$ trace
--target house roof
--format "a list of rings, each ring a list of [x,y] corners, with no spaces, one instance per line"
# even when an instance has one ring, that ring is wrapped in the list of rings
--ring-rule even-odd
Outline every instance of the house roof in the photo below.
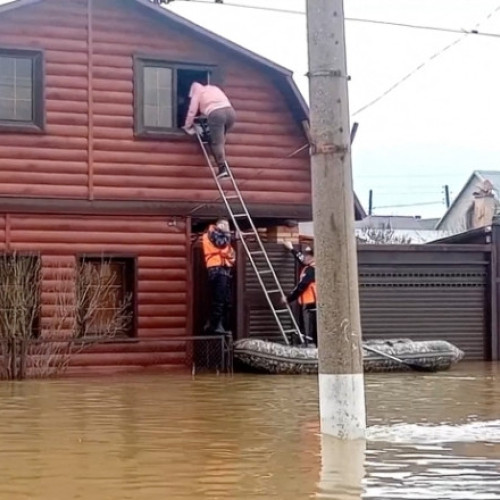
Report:
[[[474,172],[480,181],[489,180],[493,185],[493,190],[495,197],[499,198],[500,188],[500,171],[488,170],[477,170]]]
[[[17,1],[12,1],[9,3],[4,4],[0,5],[0,14],[4,13],[17,8],[27,6],[38,3],[43,0],[15,0]]]
[[[358,229],[369,229],[392,230],[432,230],[437,220],[433,219],[421,219],[420,217],[408,216],[395,216],[369,215],[362,220],[355,223],[355,227]]]
[[[500,189],[500,171],[488,170],[474,170],[469,177],[458,194],[454,199],[450,206],[436,225],[436,228],[439,229],[439,228],[454,208],[457,202],[459,201],[469,185],[476,179],[478,183],[479,182],[483,182],[488,179],[493,184],[493,193],[496,198],[499,199]]]

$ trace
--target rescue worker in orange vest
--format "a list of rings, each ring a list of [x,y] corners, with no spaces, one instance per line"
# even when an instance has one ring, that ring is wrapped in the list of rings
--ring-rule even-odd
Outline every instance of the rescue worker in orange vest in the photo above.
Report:
[[[231,236],[229,224],[227,219],[222,218],[217,220],[216,224],[210,226],[203,236],[202,241],[205,262],[208,272],[208,276],[211,298],[211,306],[209,322],[206,333],[224,334],[228,333],[225,328],[231,304],[231,294],[232,272],[236,259],[235,251],[231,245]]]
[[[290,303],[297,300],[302,307],[304,320],[305,336],[311,338],[313,343],[317,346],[317,303],[317,295],[315,277],[315,268],[314,253],[312,248],[308,247],[302,252],[295,250],[290,242],[285,241],[284,245],[294,256],[297,261],[304,266],[301,272],[299,282],[292,292],[285,298],[286,302]]]

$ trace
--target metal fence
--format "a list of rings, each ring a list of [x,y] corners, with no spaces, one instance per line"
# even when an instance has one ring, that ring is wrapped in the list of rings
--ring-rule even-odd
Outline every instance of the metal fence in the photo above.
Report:
[[[146,368],[164,366],[189,370],[193,374],[206,373],[233,374],[233,345],[231,336],[214,336],[139,338],[69,338],[46,338],[30,339],[0,340],[0,378],[7,379],[41,378],[62,375],[69,370],[91,371],[98,368],[129,367],[142,367]]]
[[[207,372],[211,372],[233,374],[233,344],[231,335],[225,336],[218,336],[190,337],[188,341],[188,348],[186,352],[186,363],[192,367],[192,373]]]

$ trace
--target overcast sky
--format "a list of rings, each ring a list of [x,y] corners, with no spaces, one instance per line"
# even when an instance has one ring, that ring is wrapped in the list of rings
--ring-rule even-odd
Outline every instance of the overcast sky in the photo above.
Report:
[[[500,38],[490,38],[471,35],[432,61],[381,101],[352,118],[360,124],[353,148],[353,167],[356,192],[367,209],[369,189],[373,189],[375,214],[393,213],[439,217],[444,211],[443,185],[449,184],[453,199],[474,169],[500,169],[499,117],[500,113],[500,67],[499,63]],[[461,35],[353,22],[347,21],[347,54],[350,83],[350,108],[353,113]],[[307,98],[307,48],[305,16],[245,9],[212,3],[175,0],[168,8],[205,27],[293,70],[300,89]],[[480,31],[500,33],[500,11],[488,21],[483,22],[487,15],[500,5],[500,0],[345,0],[346,16],[471,30],[480,21]],[[227,2],[305,11],[305,0],[226,0]],[[393,205],[412,205],[406,208]]]
[[[375,213],[384,214],[395,213],[438,217],[445,211],[443,185],[448,184],[453,195],[458,193],[473,169],[500,169],[499,117],[500,113],[500,69],[499,64],[500,38],[492,38],[468,36],[461,42],[432,61],[385,98],[354,118],[360,125],[353,149],[353,164],[355,189],[363,204],[367,207],[369,189],[373,189]],[[350,106],[351,114],[382,93],[390,86],[461,35],[366,24],[347,21],[347,53],[350,81]],[[175,0],[168,8],[293,70],[300,89],[307,97],[307,53],[305,16],[249,10],[227,6]],[[500,5],[499,0],[345,0],[346,16],[465,29],[471,29]],[[305,11],[305,0],[226,0],[230,2]],[[480,26],[479,30],[500,33],[500,12]],[[413,205],[409,207],[376,208],[393,205]],[[435,201],[436,205],[417,205]]]

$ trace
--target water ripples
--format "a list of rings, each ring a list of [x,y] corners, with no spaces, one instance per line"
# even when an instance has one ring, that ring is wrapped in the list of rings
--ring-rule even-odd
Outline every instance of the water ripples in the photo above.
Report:
[[[0,384],[2,407],[0,411],[0,500],[98,499],[107,500],[152,500],[169,498],[183,500],[227,499],[238,500],[296,500],[319,498],[342,500],[378,499],[397,500],[409,499],[500,500],[500,389],[495,372],[485,364],[433,376],[407,374],[370,376],[366,378],[369,425],[367,443],[341,443],[319,436],[316,377],[237,376],[233,378],[165,375]]]

